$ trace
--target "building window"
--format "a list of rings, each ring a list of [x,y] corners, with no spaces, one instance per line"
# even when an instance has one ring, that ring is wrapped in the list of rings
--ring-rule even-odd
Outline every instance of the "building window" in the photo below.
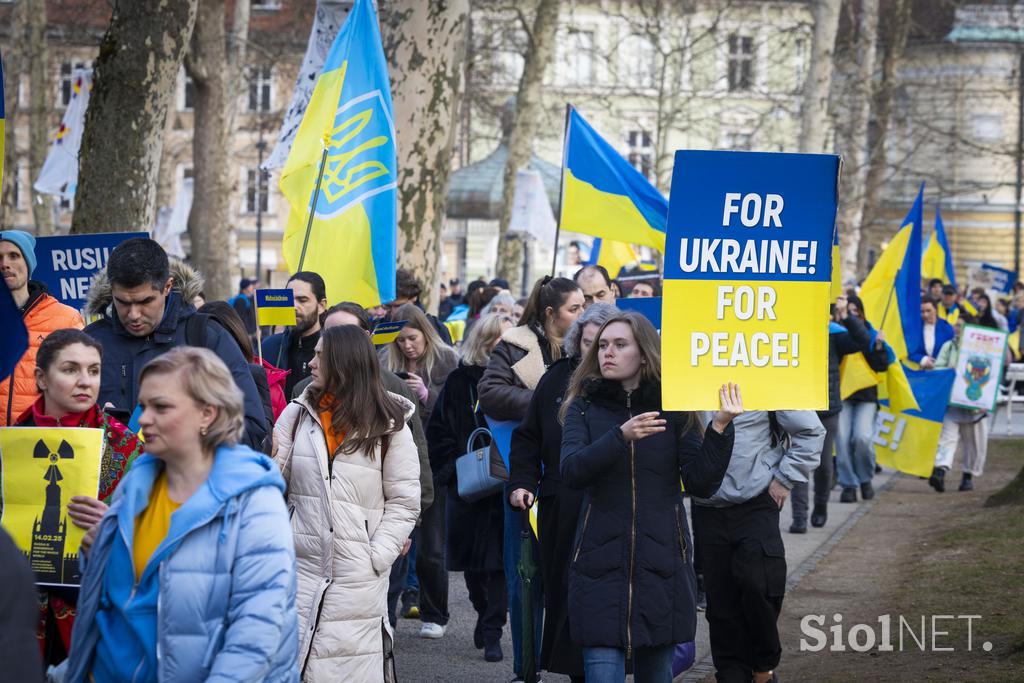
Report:
[[[628,133],[628,162],[646,178],[651,179],[654,169],[654,152],[651,132],[635,130]]]
[[[572,85],[587,85],[593,82],[594,76],[594,31],[571,30],[568,35],[564,62],[567,66],[567,84]]]
[[[246,172],[246,188],[245,201],[246,213],[250,214],[254,214],[258,211],[266,214],[269,210],[269,172],[255,168],[249,168]]]
[[[794,63],[795,91],[801,91],[806,73],[806,65],[807,61],[806,57],[807,41],[803,38],[797,38],[794,47]]]
[[[748,36],[741,36],[737,34],[731,34],[728,38],[728,90],[733,91],[742,91],[749,90],[753,84],[753,62],[754,58],[753,47],[753,38]]]
[[[270,112],[273,104],[273,69],[269,66],[257,66],[250,70],[248,97],[248,112]]]
[[[741,151],[749,151],[751,148],[752,137],[750,133],[746,133],[731,131],[726,131],[723,136],[722,148],[726,150]]]
[[[87,68],[87,63],[82,61],[76,61],[74,62],[62,62],[60,68],[59,90],[60,106],[67,107],[71,100],[73,95],[74,75],[74,70]]]
[[[498,44],[495,51],[495,68],[497,77],[507,83],[518,83],[521,79],[524,67],[524,55],[527,48],[528,38],[526,33],[521,29],[505,25],[497,34]]]
[[[277,10],[281,8],[281,0],[251,0],[251,8],[255,10]]]
[[[621,66],[622,74],[625,80],[624,85],[631,87],[649,88],[653,86],[655,73],[655,58],[654,47],[648,38],[641,36],[630,36],[623,43]]]
[[[182,69],[179,81],[181,83],[178,94],[178,110],[184,112],[193,111],[195,100],[195,88],[193,79],[186,70]]]

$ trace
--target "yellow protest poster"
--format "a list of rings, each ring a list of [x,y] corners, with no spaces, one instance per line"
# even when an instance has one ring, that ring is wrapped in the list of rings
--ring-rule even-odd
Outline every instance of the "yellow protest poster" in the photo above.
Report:
[[[667,410],[706,410],[719,408],[718,388],[729,381],[740,384],[744,408],[749,410],[826,409],[828,405],[829,308],[831,296],[839,158],[833,155],[699,151],[676,152],[667,225],[664,290],[662,307],[663,407]]]
[[[86,531],[74,525],[68,516],[67,505],[72,496],[80,495],[96,497],[98,490],[104,435],[103,429],[6,427],[0,429],[0,522],[29,560],[39,585],[78,586],[81,579],[77,550]]]

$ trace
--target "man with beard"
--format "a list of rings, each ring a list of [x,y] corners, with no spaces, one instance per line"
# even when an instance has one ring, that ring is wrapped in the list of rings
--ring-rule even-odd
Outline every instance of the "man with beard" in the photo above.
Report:
[[[310,376],[309,362],[314,358],[314,350],[321,333],[321,317],[326,310],[327,300],[324,281],[319,274],[308,271],[300,271],[291,276],[286,286],[293,291],[296,314],[296,323],[295,327],[266,338],[262,343],[263,356],[266,361],[281,369],[290,370],[285,387],[285,396],[291,396],[295,385]]]

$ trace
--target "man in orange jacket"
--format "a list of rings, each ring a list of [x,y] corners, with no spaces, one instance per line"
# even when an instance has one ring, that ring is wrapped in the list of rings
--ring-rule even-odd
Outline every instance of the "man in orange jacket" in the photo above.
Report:
[[[8,426],[37,399],[38,393],[34,377],[36,355],[42,340],[54,330],[71,327],[81,329],[85,326],[82,317],[76,310],[59,302],[46,291],[45,284],[29,279],[36,266],[35,239],[31,234],[18,230],[0,231],[0,273],[22,315],[28,333],[29,347],[8,379],[0,383],[0,426]]]

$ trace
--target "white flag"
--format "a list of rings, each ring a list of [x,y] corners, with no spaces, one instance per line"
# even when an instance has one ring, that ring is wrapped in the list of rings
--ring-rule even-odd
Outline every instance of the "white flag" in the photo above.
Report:
[[[556,222],[540,173],[533,169],[520,169],[517,173],[512,212],[509,228],[509,233],[525,233],[547,244],[553,244],[556,230]]]
[[[334,41],[347,14],[347,4],[336,0],[318,0],[313,25],[290,105],[284,116],[281,129],[274,148],[269,156],[264,162],[261,168],[268,171],[283,168],[288,157],[294,139],[307,108],[319,74],[323,66],[330,48]]]
[[[187,231],[187,223],[193,200],[193,178],[184,178],[178,190],[173,207],[161,207],[158,213],[157,223],[153,232],[153,239],[161,245],[169,256],[184,258],[185,254],[179,237]]]
[[[44,194],[57,195],[65,199],[73,199],[77,185],[79,165],[79,154],[93,76],[92,69],[75,69],[72,74],[72,86],[71,99],[65,111],[59,128],[34,186],[36,191]]]

